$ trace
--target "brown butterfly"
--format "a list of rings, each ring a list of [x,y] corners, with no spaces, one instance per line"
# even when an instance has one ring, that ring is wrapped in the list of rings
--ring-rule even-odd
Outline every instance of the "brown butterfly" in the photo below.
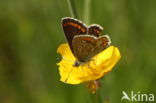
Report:
[[[107,35],[100,36],[101,33],[103,29],[100,25],[96,24],[93,24],[87,27],[82,21],[69,17],[66,17],[62,18],[62,25],[64,33],[70,48],[73,54],[76,58],[77,59],[74,65],[77,66],[81,65],[80,64],[88,61],[94,56],[105,49],[109,46],[111,42],[109,36]]]

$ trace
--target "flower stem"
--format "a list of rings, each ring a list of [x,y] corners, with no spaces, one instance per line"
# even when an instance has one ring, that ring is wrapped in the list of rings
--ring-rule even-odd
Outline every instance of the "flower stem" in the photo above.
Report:
[[[86,86],[88,89],[90,93],[91,103],[101,103],[101,101],[100,90],[99,92],[101,85],[99,80],[96,80],[92,81],[86,82]]]
[[[71,16],[74,18],[78,18],[78,16],[76,10],[75,5],[73,0],[67,0],[69,9],[70,11]]]
[[[90,10],[91,4],[91,0],[85,0],[84,5],[84,20],[87,25],[89,25],[90,21]]]
[[[94,94],[90,94],[91,99],[91,103],[102,103],[101,98],[99,92],[99,91]]]

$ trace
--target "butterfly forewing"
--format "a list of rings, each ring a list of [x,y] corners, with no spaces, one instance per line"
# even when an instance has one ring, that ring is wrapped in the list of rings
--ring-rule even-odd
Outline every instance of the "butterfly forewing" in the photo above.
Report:
[[[97,37],[90,35],[77,35],[79,36],[75,36],[72,41],[73,45],[73,49],[75,56],[78,60],[78,61],[83,62],[89,61],[90,59],[91,58],[100,52],[108,47],[110,43],[110,40],[108,36],[103,36]]]
[[[69,45],[72,52],[73,52],[72,40],[75,35],[80,35],[81,34],[82,35],[87,33],[87,26],[80,21],[76,19],[68,17],[64,17],[66,18],[62,18],[62,25],[64,33]]]

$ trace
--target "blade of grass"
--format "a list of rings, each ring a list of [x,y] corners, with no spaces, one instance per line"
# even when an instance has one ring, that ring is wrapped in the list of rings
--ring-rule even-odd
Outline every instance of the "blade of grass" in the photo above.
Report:
[[[67,0],[70,13],[73,18],[78,18],[78,16],[76,10],[75,5],[73,0]]]
[[[90,14],[91,4],[91,0],[85,0],[84,3],[84,20],[87,25],[89,25],[90,21]]]

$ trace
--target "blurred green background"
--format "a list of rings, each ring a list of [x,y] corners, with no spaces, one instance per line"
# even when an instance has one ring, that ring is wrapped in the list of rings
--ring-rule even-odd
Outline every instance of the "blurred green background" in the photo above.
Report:
[[[59,81],[60,78],[58,68],[56,64],[61,59],[60,55],[56,53],[57,47],[62,43],[66,42],[61,26],[61,17],[71,16],[67,4],[67,0],[1,0],[0,3],[0,103],[89,103],[90,98],[88,92],[83,84],[77,85],[71,85],[65,84]],[[104,31],[103,34],[107,34],[111,37],[112,43],[120,49],[122,57],[121,59],[112,71],[101,80],[102,86],[100,90],[102,97],[103,103],[119,103],[121,100],[123,90],[129,94],[132,90],[137,93],[139,91],[142,93],[151,93],[156,94],[156,18],[156,0],[91,0],[90,24],[97,23],[104,27]],[[74,0],[77,12],[80,20],[84,21],[84,0]],[[125,100],[122,103],[132,103]]]

